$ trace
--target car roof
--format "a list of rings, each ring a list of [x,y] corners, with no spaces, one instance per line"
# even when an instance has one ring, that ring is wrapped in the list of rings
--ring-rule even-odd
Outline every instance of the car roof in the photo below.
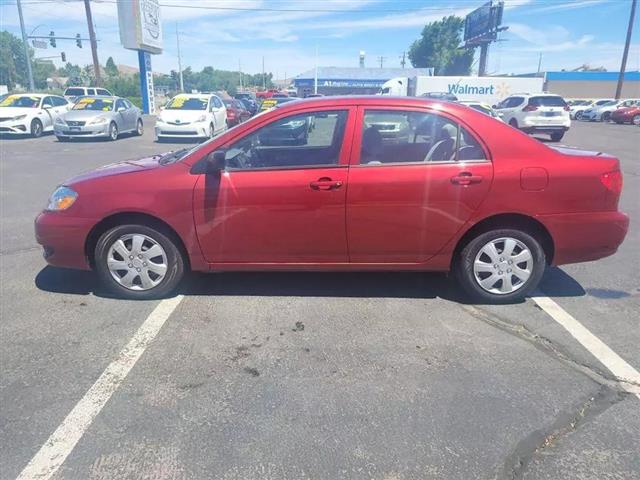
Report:
[[[58,95],[53,94],[37,93],[14,93],[12,94],[8,94],[8,96],[27,97],[34,97],[41,98],[45,96],[60,96]]]
[[[182,93],[178,94],[171,98],[183,97],[190,98],[195,98],[208,99],[212,96],[217,96],[216,94],[210,93],[205,94],[203,93],[193,94],[185,93]]]

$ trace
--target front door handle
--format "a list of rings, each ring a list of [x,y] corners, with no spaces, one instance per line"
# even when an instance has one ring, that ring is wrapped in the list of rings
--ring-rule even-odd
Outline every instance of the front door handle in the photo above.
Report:
[[[484,177],[475,175],[469,172],[461,172],[460,174],[455,176],[451,177],[451,183],[464,186],[476,183],[480,183]]]
[[[310,187],[315,190],[328,190],[337,189],[341,187],[343,183],[342,181],[334,180],[328,177],[323,177],[315,181],[310,182]]]

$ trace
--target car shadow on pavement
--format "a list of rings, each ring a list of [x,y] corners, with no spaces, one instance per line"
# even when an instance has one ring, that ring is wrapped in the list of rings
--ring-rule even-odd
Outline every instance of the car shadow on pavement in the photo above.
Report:
[[[442,273],[403,272],[226,272],[209,274],[192,272],[182,283],[177,292],[187,296],[265,296],[407,298],[422,298],[426,299],[441,298],[460,303],[470,303],[450,277]],[[40,290],[56,293],[83,295],[93,294],[99,297],[112,298],[112,294],[101,285],[93,272],[66,269],[47,266],[38,273],[34,282]],[[558,268],[552,267],[547,269],[540,286],[547,295],[555,297],[568,297],[582,296],[587,293],[574,279]]]

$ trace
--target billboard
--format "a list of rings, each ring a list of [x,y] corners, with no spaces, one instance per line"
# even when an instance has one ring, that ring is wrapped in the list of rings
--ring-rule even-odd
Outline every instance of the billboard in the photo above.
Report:
[[[117,3],[120,38],[121,42],[126,49],[139,50],[155,54],[162,53],[163,44],[161,19],[160,12],[160,5],[158,0],[118,0]]]
[[[465,19],[464,34],[464,40],[467,44],[471,44],[475,41],[480,41],[495,40],[498,29],[502,22],[504,3],[500,1],[494,5],[491,0],[468,14]]]

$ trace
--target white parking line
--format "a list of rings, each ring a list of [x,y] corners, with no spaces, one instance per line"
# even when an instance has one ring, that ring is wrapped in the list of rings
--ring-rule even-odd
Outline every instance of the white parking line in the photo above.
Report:
[[[619,384],[627,391],[634,394],[640,399],[640,373],[629,364],[571,315],[550,298],[545,296],[534,296],[532,298],[538,306],[569,332],[574,338],[605,366],[616,377],[623,382]]]
[[[161,301],[140,327],[128,343],[120,352],[117,358],[112,362],[108,366],[98,379],[44,444],[19,475],[16,480],[42,480],[51,478],[62,464],[113,394],[118,388],[149,345],[154,339],[168,318],[183,299],[182,295]]]

